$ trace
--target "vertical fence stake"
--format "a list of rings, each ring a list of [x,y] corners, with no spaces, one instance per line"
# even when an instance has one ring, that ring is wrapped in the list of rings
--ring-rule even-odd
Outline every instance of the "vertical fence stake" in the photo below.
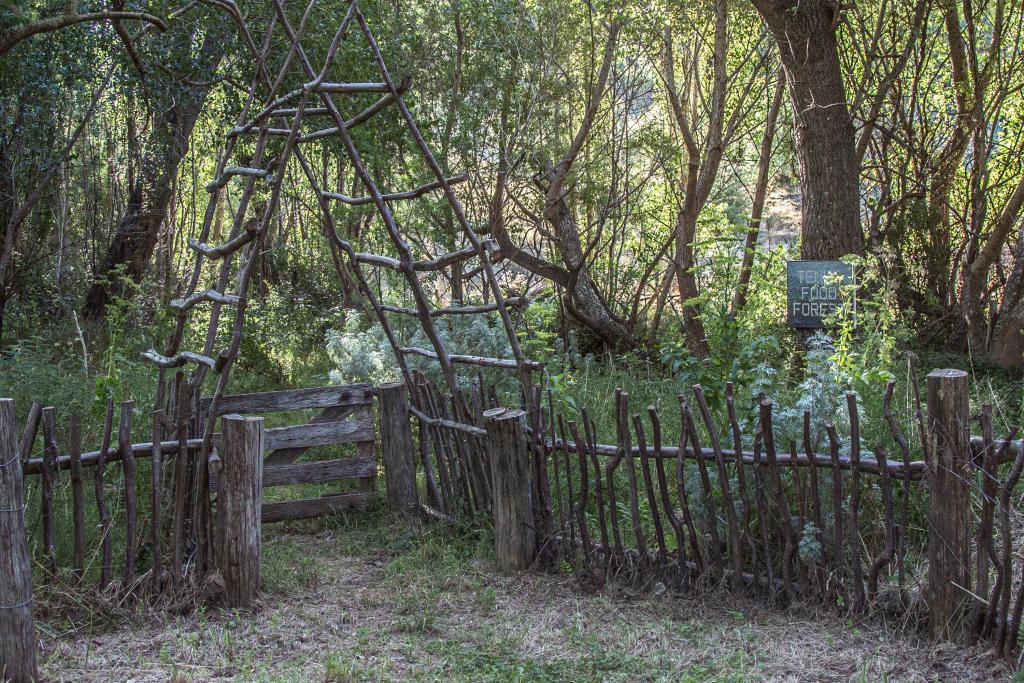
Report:
[[[497,567],[503,571],[523,570],[529,568],[535,559],[537,542],[534,527],[529,459],[524,427],[524,411],[501,408],[495,408],[483,412],[488,439],[494,491],[493,503]]]
[[[966,372],[952,368],[932,371],[927,378],[928,425],[930,461],[929,476],[929,561],[927,586],[930,632],[934,639],[961,641],[965,638],[967,597],[971,586],[969,533],[971,516],[970,495],[971,483],[969,417],[969,378]]]
[[[222,470],[219,478],[217,508],[217,559],[225,585],[226,603],[228,607],[250,607],[258,592],[260,580],[261,546],[261,524],[263,445],[264,439],[263,418],[226,415],[221,418],[222,440]]]
[[[412,434],[409,418],[409,406],[405,382],[384,383],[377,387],[380,422],[380,440],[388,503],[402,510],[416,509],[417,503],[416,470]]]
[[[118,447],[122,460],[122,468],[124,479],[125,525],[126,523],[125,542],[125,561],[123,579],[123,590],[130,591],[135,578],[135,565],[137,554],[137,511],[136,466],[131,438],[131,426],[134,401],[126,401],[121,404],[120,420],[118,430]]]
[[[53,491],[58,472],[56,462],[58,455],[58,449],[56,437],[56,409],[52,407],[44,407],[42,413],[42,419],[44,439],[44,457],[41,475],[42,483],[41,501],[42,513],[42,541],[46,567],[50,574],[55,576],[57,571],[55,518],[53,510]]]
[[[32,579],[24,519],[23,476],[16,430],[16,419],[13,399],[0,399],[0,677],[19,683],[37,680],[36,643],[32,612]]]

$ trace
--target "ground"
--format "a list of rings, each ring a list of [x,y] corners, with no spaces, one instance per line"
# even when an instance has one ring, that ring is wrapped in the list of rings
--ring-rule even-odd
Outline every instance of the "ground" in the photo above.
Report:
[[[182,617],[140,606],[126,625],[111,631],[94,628],[71,632],[59,621],[44,624],[44,674],[49,681],[366,681],[389,680],[501,681],[964,681],[1011,680],[1007,669],[981,651],[932,647],[879,622],[856,623],[806,607],[785,611],[723,595],[686,598],[667,590],[612,587],[598,593],[584,591],[574,576],[533,573],[502,575],[495,573],[487,532],[449,532],[365,514],[359,517],[288,527],[265,527],[263,598],[251,614],[209,607]]]

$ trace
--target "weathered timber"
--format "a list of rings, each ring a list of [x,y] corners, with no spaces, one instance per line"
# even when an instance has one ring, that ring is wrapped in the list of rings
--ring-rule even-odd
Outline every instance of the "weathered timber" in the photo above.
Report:
[[[374,476],[378,464],[374,458],[337,458],[339,459],[309,462],[278,464],[270,465],[265,460],[262,472],[262,484],[264,488],[285,485],[308,483],[320,483],[339,480],[364,478]],[[211,467],[210,472],[210,489],[213,493],[219,489],[221,475]]]
[[[161,477],[163,461],[161,440],[164,415],[162,410],[158,410],[153,413],[152,419],[151,466],[151,477],[150,481],[151,495],[151,552],[153,560],[152,579],[153,585],[159,589],[162,578],[162,544],[163,534],[162,511],[162,484]]]
[[[20,452],[20,459],[24,463],[29,461],[40,422],[43,407],[41,403],[34,401],[32,402],[21,441]]]
[[[44,443],[44,465],[42,475],[42,485],[41,506],[43,551],[47,568],[51,574],[56,574],[57,567],[56,556],[56,537],[55,522],[53,510],[53,490],[56,474],[55,462],[57,455],[55,407],[44,407],[42,413],[42,419]]]
[[[418,503],[417,498],[415,452],[409,416],[409,405],[406,386],[404,382],[380,384],[377,388],[380,425],[380,441],[382,461],[384,469],[388,503],[401,510],[411,510],[416,508]]]
[[[228,607],[251,608],[259,589],[261,552],[261,533],[262,471],[264,444],[263,418],[226,415],[221,419],[222,437],[221,455],[223,466],[217,504],[217,557],[221,575],[224,580],[225,600]]]
[[[79,416],[75,415],[71,418],[70,429],[72,504],[73,526],[73,569],[80,581],[84,573],[84,535],[85,519],[84,496],[81,461],[81,426]]]
[[[1002,567],[998,559],[990,556],[994,549],[991,542],[993,531],[996,498],[998,482],[995,463],[996,452],[993,446],[992,404],[983,404],[979,418],[986,446],[982,454],[981,476],[982,480],[982,510],[975,537],[975,595],[987,596],[989,588],[989,560],[993,560],[996,571],[1002,574]],[[985,620],[982,611],[982,601],[976,599],[971,608],[969,623],[971,638],[975,637]]]
[[[154,444],[150,442],[132,443],[134,457],[152,457],[154,449]],[[24,474],[41,474],[45,458],[33,458],[26,462],[23,468]],[[92,467],[97,465],[101,451],[97,450],[80,454],[80,462],[82,467]],[[166,440],[159,443],[159,450],[163,453],[177,453],[179,446],[179,440]],[[104,454],[104,463],[120,462],[121,456],[118,447],[108,447]],[[72,463],[72,455],[59,455],[55,461],[56,470],[70,470]],[[186,439],[186,451],[198,450],[201,446],[202,439]]]
[[[350,417],[354,412],[363,407],[359,405],[343,405],[341,406],[330,406],[320,411],[310,419],[309,423],[320,423],[341,421]],[[268,454],[264,460],[264,466],[292,463],[309,450],[309,447],[293,447],[275,450]]]
[[[706,528],[709,539],[708,546],[708,556],[715,573],[715,581],[723,575],[723,549],[718,532],[717,515],[717,508],[706,462],[707,457],[705,451],[700,446],[699,436],[688,401],[684,395],[680,394],[677,398],[680,406],[680,416],[681,424],[692,444],[698,466],[698,470],[701,481],[702,505],[705,516]]]
[[[484,411],[484,416],[491,456],[490,460],[494,485],[495,550],[498,568],[503,571],[513,571],[526,569],[534,562],[537,550],[537,540],[535,535],[529,457],[523,426],[525,411],[496,408]]]
[[[577,462],[579,474],[580,490],[580,497],[574,509],[577,526],[579,530],[586,564],[590,564],[593,548],[585,514],[589,499],[589,468],[585,451],[581,450],[577,455]],[[569,421],[568,426],[571,435],[576,442],[581,442],[576,421]]]
[[[877,594],[879,575],[882,570],[892,562],[895,550],[895,523],[894,506],[888,469],[883,469],[880,482],[884,506],[885,532],[885,545],[882,551],[871,564],[868,575],[868,600],[872,602]],[[884,452],[882,447],[877,447],[876,452]]]
[[[338,494],[326,495],[318,498],[270,503],[264,504],[262,510],[262,522],[269,523],[297,519],[310,518],[355,508],[364,509],[370,506],[376,498],[375,494],[368,492],[354,492]]]
[[[213,370],[217,367],[217,360],[204,355],[187,351],[182,351],[172,356],[165,356],[154,349],[151,349],[141,354],[142,358],[151,362],[163,369],[168,369],[181,367],[191,362],[196,364],[205,366]]]
[[[170,308],[180,311],[187,310],[202,302],[211,302],[223,305],[237,305],[239,302],[239,297],[235,295],[225,294],[213,289],[207,289],[194,293],[188,297],[173,299],[169,304]]]
[[[883,413],[893,438],[899,446],[902,456],[904,467],[904,475],[902,481],[902,489],[900,519],[897,535],[896,558],[898,582],[901,598],[906,604],[907,600],[905,593],[905,564],[906,538],[909,527],[910,485],[910,473],[909,469],[911,455],[909,445],[892,412],[891,403],[896,384],[896,379],[890,379],[887,383],[886,389],[883,399]]]
[[[793,600],[796,594],[792,579],[792,563],[796,547],[794,531],[792,527],[792,516],[777,464],[777,457],[772,418],[773,402],[767,398],[760,401],[760,427],[766,453],[768,470],[774,484],[776,505],[776,513],[780,520],[780,533],[783,538],[784,547],[781,568],[781,573],[784,589],[789,600]]]
[[[436,180],[406,191],[383,194],[382,199],[386,201],[397,201],[414,199],[436,190],[443,186],[441,182]],[[350,196],[339,193],[326,191],[322,193],[324,197],[352,206],[368,205],[374,203],[374,198],[365,196],[359,197]],[[465,173],[447,179],[450,185],[467,181],[469,176]],[[471,254],[476,255],[475,249]]]
[[[829,421],[826,425],[826,431],[829,441],[830,454],[833,464],[833,501],[832,505],[834,522],[834,558],[836,577],[836,583],[840,591],[843,590],[845,574],[846,556],[845,534],[846,516],[842,514],[844,497],[842,481],[842,470],[837,467],[840,457],[841,444],[836,428]]]
[[[629,486],[629,494],[630,516],[636,542],[636,548],[640,553],[641,568],[648,569],[649,560],[646,535],[644,531],[639,506],[639,496],[638,481],[636,475],[636,461],[632,458],[625,458],[627,479]],[[631,437],[628,410],[628,394],[617,388],[616,393],[618,432],[618,438],[623,452],[627,453],[631,451]]]
[[[15,683],[29,683],[38,680],[37,648],[32,611],[32,574],[24,516],[24,496],[14,401],[0,398],[0,669],[4,678]]]
[[[658,560],[659,566],[666,567],[668,560],[668,551],[661,519],[661,515],[655,495],[646,442],[646,435],[640,415],[633,415],[634,429],[641,454],[640,460],[642,477],[648,504],[655,530],[655,537],[658,547]]]
[[[268,450],[275,450],[289,448],[309,447],[365,441],[371,441],[375,438],[372,420],[362,419],[288,426],[265,430],[264,445]]]
[[[310,83],[303,87],[305,90],[310,92],[355,94],[362,93],[385,93],[389,90],[386,83],[368,82],[320,82],[318,83]]]
[[[439,317],[449,315],[472,315],[498,311],[496,304],[479,304],[481,305],[451,306],[433,309],[429,313],[431,317]],[[404,307],[388,305],[380,307],[385,311],[414,316],[420,315],[415,309]],[[508,297],[505,302],[506,306],[513,307],[529,305],[530,300],[525,297]]]
[[[730,481],[726,468],[725,460],[721,447],[719,436],[700,384],[696,384],[693,388],[696,401],[711,442],[717,468],[722,498],[728,524],[729,545],[732,562],[733,590],[740,590],[742,586],[743,565],[741,552],[739,524],[736,509],[731,490]]]
[[[861,493],[860,468],[860,446],[859,417],[855,392],[847,392],[846,396],[850,425],[850,450],[852,466],[851,471],[849,513],[850,521],[849,525],[850,533],[847,539],[850,547],[850,558],[851,580],[853,584],[853,608],[859,612],[864,610],[866,605],[866,594],[863,580],[862,555],[862,545],[859,528],[860,499]]]
[[[746,467],[741,455],[740,462],[733,460],[736,472],[738,493],[740,501],[742,518],[742,534],[752,558],[757,556],[756,544],[749,532],[751,524],[751,512],[746,479]],[[725,386],[725,393],[728,417],[732,434],[732,442],[733,452],[742,452],[742,433],[735,406],[733,382],[727,382]],[[805,448],[805,453],[811,454],[809,458],[811,468],[815,467],[813,452],[809,448]],[[752,565],[756,576],[757,563],[755,561]]]
[[[136,468],[131,439],[131,429],[132,413],[134,405],[134,401],[126,401],[121,404],[120,420],[118,430],[118,447],[121,453],[124,479],[125,527],[125,554],[123,578],[123,588],[129,589],[134,580],[135,564],[137,552],[137,505],[136,482]]]
[[[431,417],[417,408],[410,406],[409,413],[415,417],[422,423],[428,426],[437,427],[443,427],[454,430],[463,431],[469,434],[480,437],[486,436],[486,430],[470,425],[448,419]]]
[[[244,246],[258,237],[258,231],[247,229],[228,241],[220,245],[212,246],[194,238],[190,238],[187,243],[189,247],[206,258],[212,260],[222,259],[233,254],[239,250]]]
[[[834,463],[830,457],[820,454],[814,454],[816,466],[833,469],[850,470],[852,465],[849,457],[840,455]],[[798,452],[796,461],[787,453],[777,453],[776,464],[781,467],[806,467],[810,465],[808,455]],[[876,459],[861,457],[860,468],[862,473],[878,475],[881,464]],[[618,457],[619,451],[617,446],[606,444],[595,444],[595,453],[600,456],[609,457]],[[911,481],[920,481],[924,476],[926,465],[924,461],[915,461],[910,463]],[[902,462],[894,460],[885,460],[892,477],[903,477],[905,469]],[[753,465],[759,456],[764,464],[764,454],[758,455],[748,451],[742,451],[740,460],[745,464]],[[664,446],[660,458],[677,459],[681,449],[674,446]],[[549,452],[563,447],[561,440],[544,439],[544,447]],[[721,449],[726,462],[736,462],[735,452],[730,449]],[[682,448],[685,459],[697,460],[696,451],[691,447]],[[715,456],[712,448],[698,448],[702,459],[710,459]],[[630,454],[635,458],[641,457],[638,447],[633,447]],[[570,442],[566,445],[572,453],[577,449],[577,444]],[[1004,442],[996,440],[996,446]]]
[[[183,372],[177,372],[175,380],[175,390],[176,430],[179,443],[178,451],[174,459],[171,496],[173,503],[170,544],[173,576],[179,580],[182,576],[185,554],[184,542],[185,510],[188,494],[186,489],[188,461],[190,452],[184,447],[188,439],[189,397],[188,389]]]
[[[652,426],[653,450],[656,471],[661,504],[669,523],[673,530],[676,541],[676,549],[680,566],[686,564],[686,553],[685,548],[686,542],[681,520],[678,517],[670,498],[667,476],[663,459],[658,457],[663,449],[660,420],[656,409],[653,405],[648,407],[648,413]]]
[[[206,191],[211,193],[223,187],[229,182],[232,177],[240,176],[254,178],[270,182],[273,177],[273,171],[268,169],[229,166],[223,169],[222,173],[214,180],[209,183],[205,186]]]
[[[517,362],[513,360],[503,359],[457,354],[449,354],[448,358],[452,363],[477,365],[487,367],[495,367],[509,369],[519,368]],[[438,353],[417,347],[403,347],[399,350],[404,354],[409,354],[436,359]],[[536,361],[524,360],[524,365],[534,370],[543,370],[543,364]]]
[[[594,474],[595,488],[595,501],[597,509],[598,524],[601,541],[601,547],[604,551],[605,570],[611,558],[607,524],[605,516],[605,511],[602,480],[602,471],[596,455],[592,448],[595,442],[594,435],[595,431],[593,423],[589,416],[587,409],[583,407],[581,411],[581,417],[583,421],[585,437],[585,449],[576,449],[581,453],[585,452],[589,457]],[[539,455],[543,458],[543,452]]]
[[[217,417],[228,413],[260,413],[341,406],[365,405],[372,403],[374,391],[371,384],[354,384],[346,385],[286,390],[248,394],[224,395],[219,404]],[[212,402],[212,397],[204,397],[199,404],[202,412],[208,412]]]
[[[105,488],[104,484],[106,455],[111,443],[113,414],[114,406],[113,399],[107,399],[101,448],[98,455],[94,475],[94,488],[98,512],[102,548],[101,571],[99,586],[102,591],[109,583],[111,578],[112,564],[112,541],[110,533],[110,520],[105,498]]]
[[[970,553],[971,487],[969,425],[969,375],[964,371],[947,369],[934,371],[927,376],[928,425],[930,463],[929,480],[930,495],[927,597],[930,633],[934,639],[961,641],[965,638],[966,617],[965,610],[971,583]]]

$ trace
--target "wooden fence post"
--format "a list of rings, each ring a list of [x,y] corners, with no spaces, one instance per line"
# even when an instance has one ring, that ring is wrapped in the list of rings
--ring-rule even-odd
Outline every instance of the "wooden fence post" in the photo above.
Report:
[[[966,372],[952,368],[932,371],[927,378],[928,430],[928,446],[930,453],[929,484],[929,561],[927,586],[930,632],[934,639],[961,641],[966,637],[966,608],[971,584],[970,557],[971,484],[969,416],[969,378]]]
[[[14,403],[13,399],[0,399],[0,679],[19,683],[37,680],[36,643],[32,611],[32,579],[24,519],[23,474],[17,435]]]
[[[382,458],[384,468],[388,503],[404,510],[417,508],[417,495],[415,454],[409,417],[409,406],[405,382],[383,383],[377,387],[380,422],[380,438]]]
[[[497,565],[501,571],[523,570],[531,566],[536,556],[536,539],[533,513],[529,453],[524,433],[524,410],[495,408],[483,412],[489,445],[491,468],[494,489],[493,502],[496,553]]]
[[[222,466],[218,483],[217,518],[217,557],[221,574],[225,584],[226,603],[228,607],[250,607],[259,591],[261,555],[261,524],[263,449],[264,437],[263,418],[226,415],[221,418],[222,446],[221,458]]]

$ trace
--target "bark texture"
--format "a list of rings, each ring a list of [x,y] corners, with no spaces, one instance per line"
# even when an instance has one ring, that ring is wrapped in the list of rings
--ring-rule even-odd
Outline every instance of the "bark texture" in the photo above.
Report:
[[[767,24],[778,46],[793,111],[796,149],[799,162],[802,199],[802,239],[801,256],[806,259],[833,259],[850,254],[863,254],[864,247],[859,204],[859,166],[857,162],[855,134],[842,76],[836,33],[839,22],[839,5],[829,0],[751,0]]]

